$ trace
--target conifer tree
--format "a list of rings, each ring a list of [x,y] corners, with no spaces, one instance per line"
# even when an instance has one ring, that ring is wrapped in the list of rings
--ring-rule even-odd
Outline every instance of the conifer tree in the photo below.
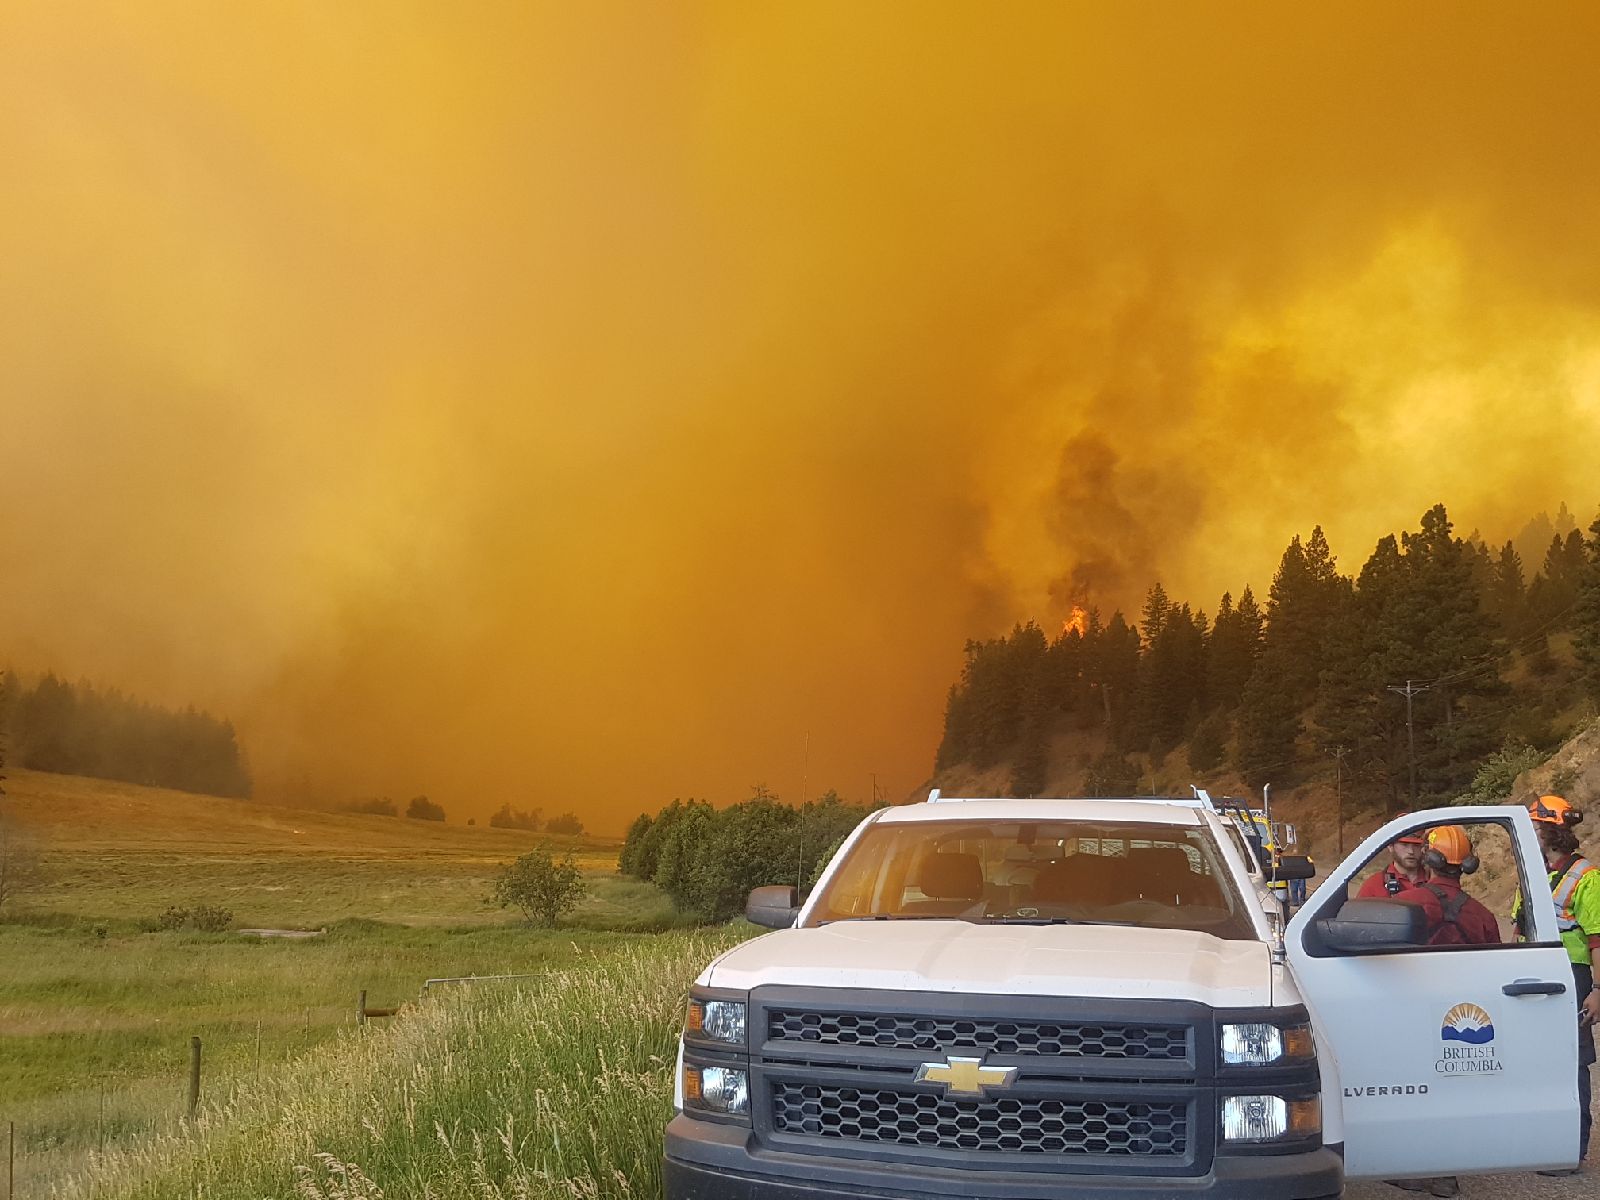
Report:
[[[1237,707],[1261,649],[1262,618],[1250,588],[1246,587],[1236,608],[1229,592],[1223,594],[1215,621],[1206,639],[1205,658],[1206,692],[1208,703],[1225,711]]]
[[[1118,609],[1109,620],[1100,638],[1100,651],[1097,672],[1098,689],[1108,731],[1114,745],[1124,749],[1128,746],[1132,723],[1131,718],[1139,668],[1140,638],[1138,630],[1129,624]]]
[[[1451,535],[1451,523],[1442,503],[1424,514],[1419,531],[1403,535],[1407,572],[1410,640],[1399,653],[1411,664],[1405,676],[1431,679],[1427,703],[1416,707],[1419,788],[1422,794],[1438,800],[1469,783],[1475,762],[1494,747],[1487,699],[1504,694],[1495,651],[1467,544]],[[1577,570],[1570,570],[1575,594]]]
[[[1589,526],[1589,536],[1585,543],[1585,559],[1579,573],[1576,607],[1574,613],[1575,650],[1581,670],[1584,687],[1591,700],[1600,703],[1600,517]]]
[[[1487,595],[1487,607],[1501,636],[1509,641],[1516,641],[1525,631],[1525,619],[1526,592],[1522,563],[1513,541],[1508,540],[1501,548],[1495,561]]]
[[[1271,587],[1261,654],[1243,693],[1236,758],[1238,767],[1253,787],[1269,780],[1271,773],[1293,763],[1303,710],[1315,699],[1325,644],[1344,585],[1320,525],[1303,546],[1297,535],[1285,550]]]
[[[1148,591],[1143,609],[1140,630],[1142,635],[1144,649],[1149,650],[1154,644],[1172,611],[1173,606],[1161,583],[1157,580]]]
[[[1391,693],[1386,693],[1388,667],[1384,655],[1393,612],[1405,605],[1405,565],[1396,536],[1381,538],[1356,579],[1354,591],[1331,626],[1315,712],[1317,740],[1326,753],[1341,750],[1348,755],[1353,791],[1392,806],[1398,800],[1396,769],[1403,773],[1403,726],[1395,726]]]

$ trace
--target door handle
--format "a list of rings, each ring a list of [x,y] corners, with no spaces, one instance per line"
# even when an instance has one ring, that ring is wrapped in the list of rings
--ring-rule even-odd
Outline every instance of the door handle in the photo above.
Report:
[[[1563,982],[1545,981],[1530,979],[1519,979],[1502,987],[1503,994],[1510,996],[1547,995],[1558,995],[1566,993],[1567,984]]]

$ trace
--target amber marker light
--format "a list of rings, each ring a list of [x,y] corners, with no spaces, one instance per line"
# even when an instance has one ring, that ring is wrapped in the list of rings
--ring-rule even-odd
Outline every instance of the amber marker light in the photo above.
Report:
[[[1307,1025],[1289,1026],[1283,1030],[1283,1049],[1285,1058],[1291,1060],[1305,1060],[1314,1058],[1316,1054],[1314,1039],[1311,1027]]]
[[[1320,1133],[1322,1126],[1320,1097],[1314,1097],[1289,1101],[1288,1124],[1287,1135],[1293,1137],[1310,1137]]]

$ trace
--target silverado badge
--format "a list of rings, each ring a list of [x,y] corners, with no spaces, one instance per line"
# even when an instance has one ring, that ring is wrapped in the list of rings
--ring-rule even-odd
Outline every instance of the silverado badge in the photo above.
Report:
[[[984,1067],[981,1058],[951,1056],[946,1063],[922,1063],[915,1073],[915,1082],[945,1083],[947,1095],[975,1096],[985,1094],[991,1089],[1008,1087],[1014,1081],[1017,1074],[1017,1067]]]

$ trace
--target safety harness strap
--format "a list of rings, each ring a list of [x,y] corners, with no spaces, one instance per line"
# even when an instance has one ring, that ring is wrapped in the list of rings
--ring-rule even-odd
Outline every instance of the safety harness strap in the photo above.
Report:
[[[1457,891],[1452,895],[1440,886],[1430,882],[1422,885],[1440,901],[1445,923],[1455,925],[1463,908],[1469,897],[1464,891]]]

